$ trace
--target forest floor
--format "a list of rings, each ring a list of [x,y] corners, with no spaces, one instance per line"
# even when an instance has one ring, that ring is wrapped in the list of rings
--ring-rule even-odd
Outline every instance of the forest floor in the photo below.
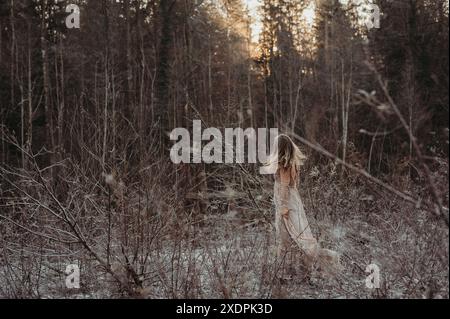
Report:
[[[430,213],[403,203],[370,185],[363,183],[358,177],[345,184],[322,179],[307,182],[311,187],[300,190],[313,231],[322,247],[334,250],[340,254],[343,270],[336,275],[326,276],[315,270],[310,275],[301,267],[299,256],[289,255],[282,260],[277,259],[275,233],[273,223],[274,214],[269,204],[270,190],[254,199],[258,207],[221,206],[221,201],[209,200],[208,213],[201,218],[181,219],[181,232],[165,237],[157,243],[147,256],[149,261],[143,279],[143,288],[139,290],[139,296],[146,298],[430,298],[448,298],[448,229],[441,221],[430,218]],[[109,276],[94,276],[86,276],[81,291],[68,291],[59,284],[41,296],[51,298],[61,295],[70,298],[121,297]],[[380,289],[371,289],[366,286],[366,266],[374,264],[380,269]],[[84,272],[95,272],[94,267]]]
[[[321,246],[339,252],[343,270],[334,275],[325,275],[316,269],[310,274],[301,265],[301,256],[296,252],[277,259],[271,182],[268,178],[261,186],[262,191],[248,190],[248,194],[236,191],[239,183],[229,185],[220,196],[209,198],[202,214],[184,214],[166,211],[162,208],[145,210],[158,213],[151,218],[137,220],[135,231],[127,229],[129,248],[124,254],[122,230],[118,219],[111,235],[111,269],[124,282],[134,281],[127,268],[133,268],[142,286],[136,288],[134,297],[147,298],[449,298],[448,277],[449,232],[445,223],[428,212],[405,203],[359,176],[349,175],[345,180],[334,174],[313,174],[304,178],[299,190],[313,231]],[[1,294],[5,296],[45,298],[125,298],[130,297],[104,269],[94,257],[86,252],[81,245],[47,250],[34,242],[25,242],[26,246],[8,243],[5,236],[4,264],[9,266],[0,268]],[[87,227],[92,227],[91,248],[103,256],[106,250],[106,217],[97,216],[94,223],[86,222]],[[80,264],[80,289],[67,289],[65,269],[68,261]],[[366,280],[369,274],[365,269],[370,265],[377,265],[380,275],[380,288],[372,289],[367,287]],[[435,172],[439,187],[448,206],[447,165],[444,170]],[[141,200],[133,200],[133,189],[129,188],[129,211],[135,216],[141,213]],[[417,183],[409,181],[402,186],[413,194],[425,194],[425,187],[419,187]],[[103,205],[99,197],[95,204]]]
[[[400,298],[405,297],[424,298],[428,296],[432,284],[434,298],[448,298],[448,269],[439,267],[435,261],[427,260],[429,244],[417,242],[406,229],[402,229],[405,225],[387,223],[379,216],[374,216],[372,225],[355,219],[342,223],[332,223],[328,221],[314,222],[313,227],[323,247],[334,249],[340,253],[343,270],[335,276],[323,276],[317,270],[308,277],[296,258],[291,256],[281,261],[276,258],[276,248],[273,226],[263,223],[247,227],[240,219],[228,216],[212,218],[194,233],[190,241],[174,242],[152,256],[154,268],[143,292],[143,298]],[[88,298],[119,297],[109,285],[100,284],[101,277],[90,279],[90,283],[85,285],[82,293],[75,291],[63,293],[66,298]],[[369,289],[366,285],[366,279],[369,274],[364,271],[369,264],[379,265],[381,285],[380,289]],[[43,297],[53,298],[59,297],[60,288]],[[408,269],[412,273],[404,273]],[[107,276],[103,279],[108,282]]]

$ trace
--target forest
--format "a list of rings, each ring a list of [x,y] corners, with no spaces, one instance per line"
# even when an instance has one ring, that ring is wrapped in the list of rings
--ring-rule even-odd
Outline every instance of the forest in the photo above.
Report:
[[[449,298],[449,49],[448,0],[0,0],[0,298],[295,298]],[[300,172],[299,192],[314,234],[321,245],[339,252],[342,271],[331,276],[305,272],[298,264],[298,252],[279,259],[276,253],[272,176],[260,174],[261,162],[172,162],[173,129],[182,128],[195,135],[193,121],[222,133],[227,128],[277,129],[291,137],[307,158]],[[374,275],[373,268],[379,279],[375,287],[366,280]],[[188,157],[200,146],[193,144]]]

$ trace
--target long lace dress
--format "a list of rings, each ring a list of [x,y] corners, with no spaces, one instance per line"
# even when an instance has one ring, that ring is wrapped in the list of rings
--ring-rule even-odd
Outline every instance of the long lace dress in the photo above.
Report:
[[[312,233],[311,228],[306,216],[303,204],[300,197],[297,187],[298,173],[293,169],[288,170],[279,168],[275,174],[274,193],[274,198],[276,213],[275,225],[278,239],[278,252],[286,251],[293,244],[297,246],[304,254],[306,265],[311,266],[315,264],[325,271],[333,271],[339,269],[339,257],[337,253],[331,250],[321,248]],[[282,216],[282,211],[287,208],[289,210],[287,218]]]

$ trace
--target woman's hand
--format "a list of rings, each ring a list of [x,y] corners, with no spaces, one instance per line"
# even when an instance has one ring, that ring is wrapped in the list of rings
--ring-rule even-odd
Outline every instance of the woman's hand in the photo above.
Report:
[[[281,213],[282,217],[287,218],[289,217],[289,209],[287,208],[283,208],[281,211]]]

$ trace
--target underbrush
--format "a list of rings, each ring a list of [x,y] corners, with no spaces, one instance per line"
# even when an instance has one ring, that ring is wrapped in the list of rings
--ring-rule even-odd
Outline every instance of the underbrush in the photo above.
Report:
[[[222,186],[215,191],[200,190],[194,194],[181,194],[178,190],[184,185],[169,185],[166,179],[178,173],[171,168],[158,165],[159,169],[147,168],[135,182],[116,173],[97,176],[67,161],[64,166],[66,192],[61,195],[51,179],[42,170],[2,168],[1,217],[0,296],[16,298],[300,298],[448,298],[448,227],[427,211],[406,203],[350,172],[337,174],[334,167],[313,168],[302,176],[300,191],[312,229],[322,246],[339,252],[344,270],[335,276],[325,276],[319,272],[307,273],[300,265],[298,251],[277,260],[273,218],[271,177],[252,179],[244,168],[231,178],[221,178]],[[66,266],[74,263],[80,268],[80,289],[66,288]],[[366,287],[366,267],[373,263],[379,268],[381,281],[378,290]],[[426,194],[419,181],[402,181],[404,191],[414,194]],[[448,189],[442,185],[447,177],[437,169],[437,177],[448,204]],[[205,176],[219,176],[215,172]],[[202,214],[196,210],[202,206]]]

